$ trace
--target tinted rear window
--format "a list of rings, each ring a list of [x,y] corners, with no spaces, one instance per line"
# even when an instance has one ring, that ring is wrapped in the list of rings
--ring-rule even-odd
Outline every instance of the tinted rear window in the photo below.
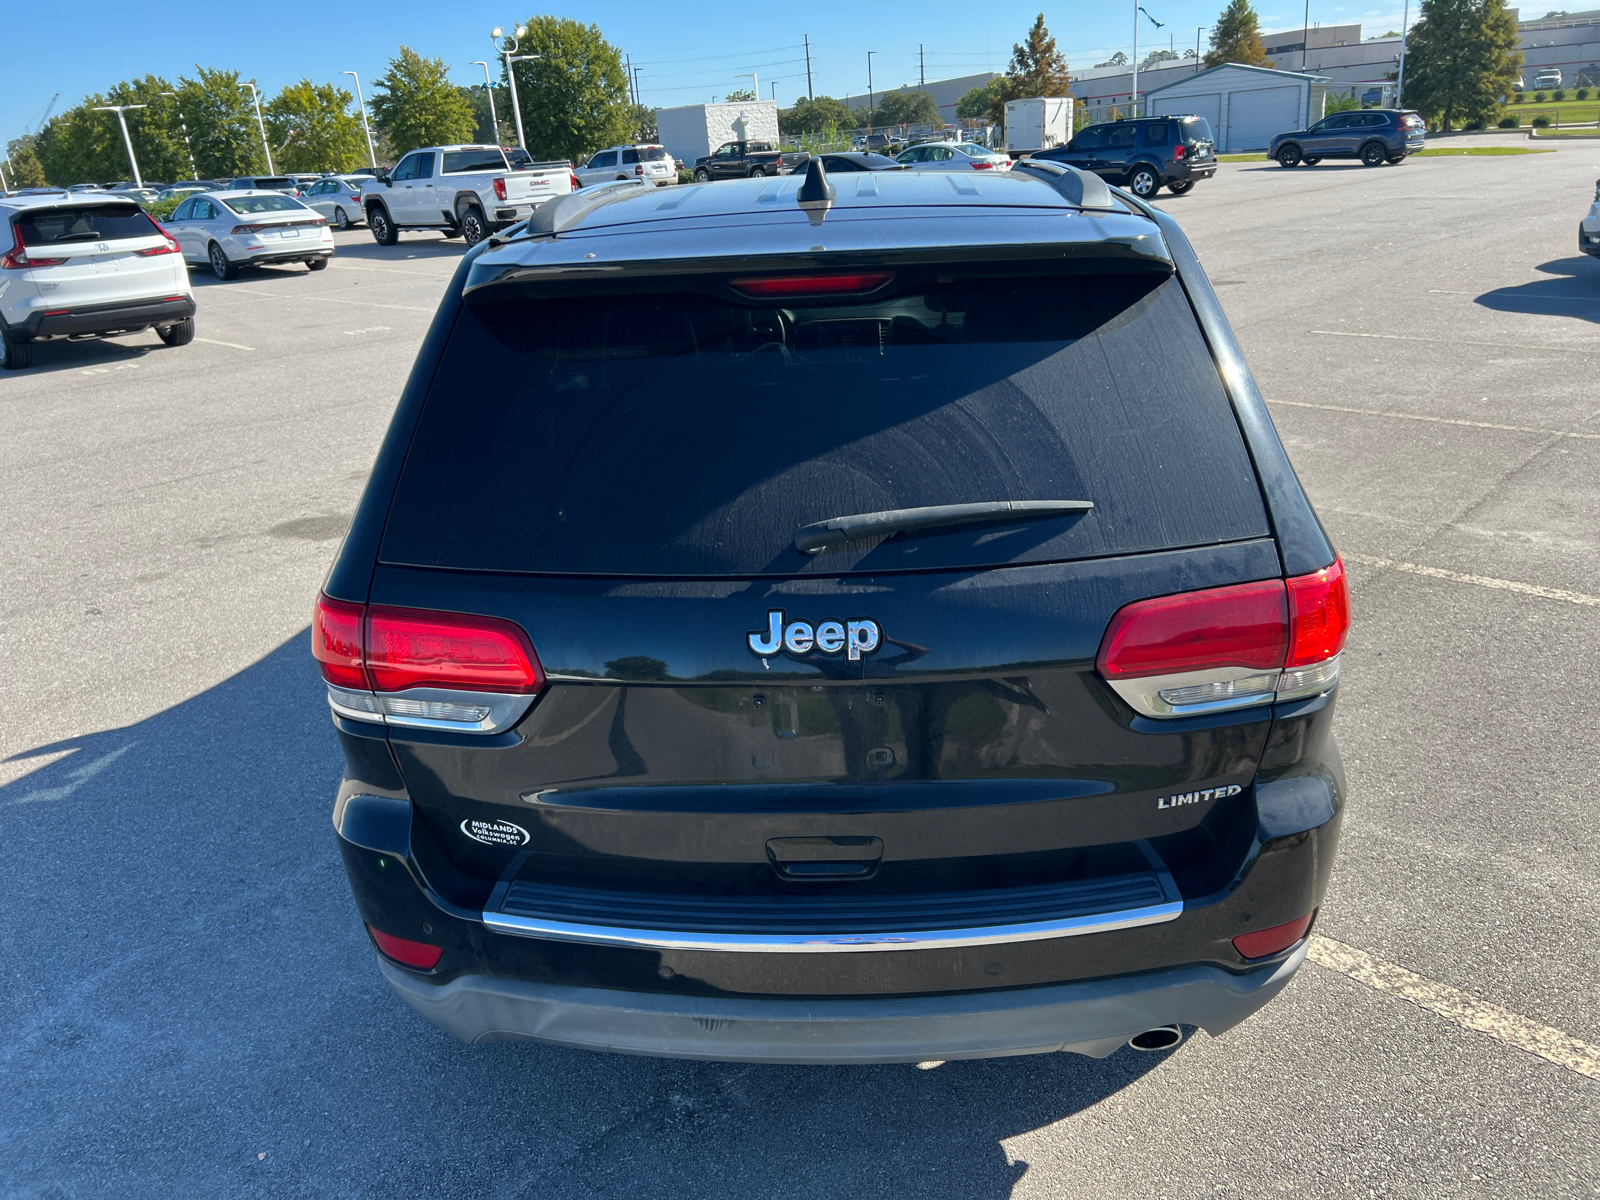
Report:
[[[503,171],[507,168],[505,160],[498,148],[445,152],[443,156],[444,161],[443,170],[444,174],[471,172],[494,171]]]
[[[149,237],[159,232],[149,218],[135,205],[109,204],[66,208],[52,208],[23,214],[16,222],[25,246],[37,246],[84,241],[95,241]]]
[[[669,157],[665,149],[661,147],[642,147],[638,148],[625,149],[622,154],[622,160],[624,164],[634,164],[644,162],[666,161]]]
[[[1207,119],[1198,117],[1188,117],[1181,122],[1184,141],[1191,143],[1198,141],[1213,141],[1213,134]]]
[[[283,195],[253,195],[247,196],[222,198],[222,202],[236,213],[243,214],[258,214],[272,212],[305,210],[306,206],[294,198]]]
[[[732,576],[831,574],[1063,560],[1265,536],[1267,527],[1254,474],[1220,381],[1179,283],[1165,276],[1121,275],[930,281],[868,301],[738,302],[690,293],[477,303],[462,311],[424,406],[395,497],[381,555],[388,562],[485,570],[639,576]],[[805,556],[792,543],[799,527],[828,518],[904,507],[1023,499],[1088,499],[1096,506],[1087,516],[895,534]]]

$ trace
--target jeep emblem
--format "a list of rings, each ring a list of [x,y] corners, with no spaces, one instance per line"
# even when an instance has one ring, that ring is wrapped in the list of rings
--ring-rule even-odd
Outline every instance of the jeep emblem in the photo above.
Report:
[[[784,650],[797,655],[805,655],[815,651],[829,656],[844,651],[849,661],[859,661],[864,654],[871,654],[880,646],[881,632],[878,623],[869,619],[842,621],[826,620],[814,626],[801,620],[786,624],[784,610],[769,610],[767,629],[748,632],[747,641],[752,652],[766,660]]]

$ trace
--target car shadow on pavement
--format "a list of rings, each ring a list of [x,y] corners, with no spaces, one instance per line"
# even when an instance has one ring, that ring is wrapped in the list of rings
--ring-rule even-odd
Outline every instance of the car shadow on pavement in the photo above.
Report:
[[[0,373],[0,378],[18,377],[76,370],[97,374],[134,368],[150,351],[167,351],[154,332],[147,330],[113,340],[100,339],[43,341],[33,343],[31,363],[27,368]]]
[[[342,258],[400,263],[433,259],[459,260],[468,250],[461,238],[446,240],[439,236],[419,235],[403,235],[395,246],[381,246],[367,236],[359,240],[342,239],[337,243],[334,258],[334,266]]]
[[[18,1194],[326,1194],[564,1196],[947,1196],[973,1200],[1009,1196],[1029,1165],[1009,1156],[1006,1140],[1075,1116],[1160,1067],[1170,1055],[1120,1050],[1102,1062],[1064,1054],[942,1064],[812,1068],[702,1063],[593,1053],[528,1043],[462,1046],[404,1007],[381,978],[345,882],[329,816],[341,761],[304,631],[229,679],[138,723],[36,747],[5,760],[12,768],[41,765],[0,788],[0,910],[8,915],[0,950],[0,1122],[6,1191]]]
[[[1600,323],[1600,263],[1584,254],[1541,264],[1535,269],[1549,277],[1517,286],[1492,290],[1476,297],[1475,303],[1495,311],[1545,316],[1567,317]]]

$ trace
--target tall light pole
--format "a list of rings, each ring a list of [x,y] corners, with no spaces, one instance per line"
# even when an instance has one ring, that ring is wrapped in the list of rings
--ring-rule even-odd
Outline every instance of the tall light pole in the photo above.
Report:
[[[1196,74],[1200,69],[1201,57],[1200,53],[1201,43],[1201,35],[1206,27],[1197,27],[1196,52]]]
[[[491,112],[491,121],[494,141],[497,147],[500,143],[500,137],[492,90],[492,83],[487,62],[482,60],[475,60],[472,65],[479,65],[483,67],[486,79],[486,92]]]
[[[503,28],[495,27],[491,32],[491,39],[496,44],[497,52],[505,59],[505,67],[513,104],[519,148],[526,148],[517,86],[513,68],[514,62],[537,59],[537,55],[516,57],[520,38],[526,34],[526,27],[519,25],[511,36],[505,36]]]
[[[199,178],[186,125],[180,106],[176,106],[180,120],[180,126],[186,145],[186,149],[191,166],[191,178]],[[178,99],[178,93],[165,91],[159,94]]]
[[[5,180],[5,175],[3,169],[0,169],[0,195],[6,194],[10,190],[8,185]]]
[[[343,71],[339,73],[350,75],[355,81],[359,108],[361,112],[363,127],[369,151],[369,162],[373,170],[377,169],[375,150],[359,81],[359,77],[355,71]]]
[[[142,180],[124,115],[126,110],[143,109],[148,105],[133,105],[96,106],[95,111],[111,111],[116,113],[122,133],[132,169],[135,177],[136,186],[143,188]]]
[[[1407,23],[1409,19],[1409,0],[1406,0],[1401,32],[1401,41],[1394,107],[1401,108],[1401,96],[1403,84],[1407,32]]]
[[[1137,34],[1138,26],[1137,16],[1142,13],[1150,20],[1158,31],[1165,24],[1157,21],[1135,0],[1134,25],[1134,52],[1131,105],[1130,115],[1138,116],[1137,108],[1138,94],[1137,90],[1138,52]]]
[[[1309,0],[1305,0],[1303,24],[1302,53],[1302,72],[1306,72],[1308,68],[1309,41],[1308,37],[1309,29]]]
[[[259,94],[255,83],[251,81],[240,85],[251,90],[258,122],[258,127],[267,161],[268,175],[275,175],[275,171],[272,161],[271,153],[264,127],[264,122],[259,101]]]
[[[868,113],[867,132],[871,134],[872,128],[871,118],[874,106],[874,102],[871,60],[876,51],[867,51],[867,67],[869,79]]]
[[[739,73],[736,77],[742,78],[747,77],[751,78],[753,82],[753,94],[755,99],[759,100],[759,81],[756,71],[744,73]]]

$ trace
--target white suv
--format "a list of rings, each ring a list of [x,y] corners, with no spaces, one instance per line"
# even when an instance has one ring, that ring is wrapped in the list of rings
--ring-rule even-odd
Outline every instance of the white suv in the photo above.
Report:
[[[655,144],[616,145],[595,153],[588,162],[578,168],[574,173],[582,186],[621,180],[640,180],[662,186],[677,183],[677,171],[672,157],[662,146]]]
[[[0,247],[10,247],[0,254],[0,367],[13,370],[30,365],[32,342],[65,337],[97,337],[134,333],[153,328],[167,346],[185,345],[194,339],[194,300],[179,244],[133,201],[104,193],[67,194],[0,199]]]

